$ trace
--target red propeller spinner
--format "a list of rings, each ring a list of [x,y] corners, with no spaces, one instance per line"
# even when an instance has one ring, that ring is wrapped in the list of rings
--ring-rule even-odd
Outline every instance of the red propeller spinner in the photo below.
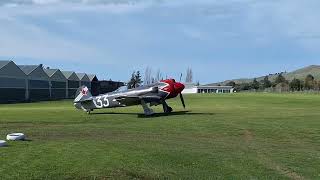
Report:
[[[168,79],[166,80],[165,80],[160,81],[168,84],[168,86],[166,86],[161,90],[163,90],[169,93],[168,97],[166,98],[168,99],[173,98],[179,95],[180,95],[180,98],[184,108],[185,108],[185,104],[184,99],[182,95],[182,91],[183,91],[185,87],[183,83],[177,82],[173,79]]]

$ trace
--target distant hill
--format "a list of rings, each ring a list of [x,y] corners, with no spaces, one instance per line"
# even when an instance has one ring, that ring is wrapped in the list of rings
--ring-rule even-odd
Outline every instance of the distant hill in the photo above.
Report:
[[[290,81],[294,79],[295,78],[302,80],[304,80],[307,75],[310,74],[314,76],[316,78],[314,79],[320,80],[320,65],[313,65],[306,67],[290,72],[284,72],[283,75],[286,79]],[[241,78],[243,79],[239,79],[227,80],[223,82],[213,83],[207,85],[224,85],[231,81],[233,81],[237,84],[248,83],[252,82],[254,78]],[[276,77],[277,77],[279,73],[275,73],[277,74],[272,74],[268,75],[270,81],[274,81]],[[257,81],[263,80],[264,76],[261,77],[256,77],[257,79]]]

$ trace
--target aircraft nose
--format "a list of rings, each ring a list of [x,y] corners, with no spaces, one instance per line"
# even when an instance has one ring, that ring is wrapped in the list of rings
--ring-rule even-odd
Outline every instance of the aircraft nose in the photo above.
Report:
[[[176,83],[175,84],[175,88],[178,93],[181,93],[184,89],[185,88],[184,84],[178,82]]]

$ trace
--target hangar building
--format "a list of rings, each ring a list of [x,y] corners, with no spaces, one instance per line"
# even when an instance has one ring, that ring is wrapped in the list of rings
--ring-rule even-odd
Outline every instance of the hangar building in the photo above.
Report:
[[[97,79],[96,75],[90,74],[88,74],[89,80],[90,78],[91,86],[91,91],[92,95],[97,96],[95,95],[99,95],[100,91],[100,87],[98,77]]]
[[[55,99],[55,100],[68,98],[67,97],[66,95],[67,83],[67,79],[59,69],[44,69],[44,70],[47,74],[49,76],[50,92],[50,99]]]
[[[19,68],[27,75],[27,79],[28,83],[27,84],[26,99],[31,100],[29,101],[49,100],[50,98],[50,94],[49,77],[44,70],[42,64],[38,65],[18,65]]]
[[[78,77],[80,80],[80,86],[86,85],[84,86],[87,86],[90,90],[91,88],[91,83],[90,79],[87,74],[83,73],[76,73]]]
[[[71,71],[62,71],[63,74],[67,80],[67,86],[66,97],[69,98],[75,98],[75,96],[76,92],[79,87],[80,83],[80,79],[78,77],[75,72]]]
[[[23,71],[12,61],[0,61],[0,103],[25,101],[24,100],[26,99],[27,77]]]
[[[190,83],[186,83],[185,86],[185,88],[182,93],[184,94],[201,93],[232,93],[234,92],[234,88],[231,86],[213,86],[205,85],[195,86],[195,85]]]
[[[61,71],[57,69],[44,68],[42,64],[38,65],[17,65],[12,61],[0,61],[0,103],[22,102],[47,100],[70,99],[74,98],[77,90],[81,85],[86,85],[91,91],[93,95],[97,95],[106,91],[104,84],[106,84],[104,80],[102,84],[95,75],[83,73],[76,73],[72,71]],[[119,82],[108,81],[108,85],[112,84],[112,88],[108,88],[108,93],[122,84]]]

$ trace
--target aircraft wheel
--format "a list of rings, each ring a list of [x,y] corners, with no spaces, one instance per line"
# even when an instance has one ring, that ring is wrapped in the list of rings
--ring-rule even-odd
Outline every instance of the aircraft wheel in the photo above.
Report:
[[[167,113],[171,113],[173,110],[169,105],[167,108]]]

